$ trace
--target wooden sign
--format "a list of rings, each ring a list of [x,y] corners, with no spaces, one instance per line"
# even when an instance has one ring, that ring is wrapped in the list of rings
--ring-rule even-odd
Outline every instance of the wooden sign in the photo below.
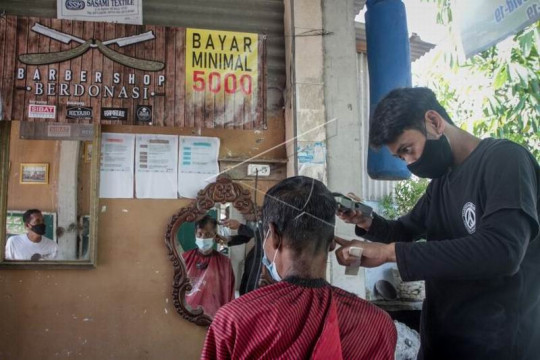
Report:
[[[92,123],[165,126],[206,128],[265,129],[265,42],[263,37],[256,34],[156,26],[147,26],[8,16],[4,21],[0,21],[0,48],[4,61],[0,62],[1,94],[3,101],[5,119],[41,122]]]

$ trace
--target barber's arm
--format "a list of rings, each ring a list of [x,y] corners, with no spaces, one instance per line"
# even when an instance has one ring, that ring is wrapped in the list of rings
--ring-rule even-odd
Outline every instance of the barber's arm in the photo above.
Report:
[[[401,276],[405,280],[436,279],[460,279],[475,280],[503,276],[510,276],[518,272],[529,246],[538,246],[538,239],[529,245],[530,240],[536,237],[538,233],[537,201],[538,197],[538,176],[535,161],[522,147],[506,142],[485,157],[482,182],[483,208],[481,221],[477,222],[476,231],[471,235],[440,241],[430,241],[426,243],[396,243],[395,248],[395,255]]]
[[[252,229],[236,220],[231,219],[223,220],[223,225],[233,230],[237,230],[237,234],[230,237],[227,242],[228,246],[232,246],[244,244],[250,241],[255,235]]]
[[[519,269],[527,248],[531,234],[534,230],[532,222],[519,209],[508,209],[492,214],[474,234],[457,239],[409,244],[396,244],[395,253],[401,276],[406,281],[426,279],[480,279],[498,276],[509,276],[515,274]]]
[[[429,198],[429,187],[428,190],[420,199],[411,211],[411,212],[395,221],[387,220],[380,216],[374,213],[372,217],[366,216],[359,211],[351,210],[345,213],[338,211],[337,215],[344,221],[356,225],[355,231],[356,235],[371,241],[384,243],[388,244],[394,242],[408,242],[416,240],[422,237],[425,232],[425,217],[428,210]]]
[[[481,227],[473,234],[460,238],[448,240],[425,242],[381,244],[356,241],[344,244],[336,253],[339,262],[343,265],[354,263],[355,258],[348,254],[348,248],[355,246],[363,248],[361,266],[368,267],[375,267],[388,262],[397,262],[401,277],[406,281],[438,279],[461,279],[476,280],[499,276],[509,276],[518,272],[532,233],[537,231],[533,221],[526,216],[520,209],[505,209],[492,214],[485,219]]]

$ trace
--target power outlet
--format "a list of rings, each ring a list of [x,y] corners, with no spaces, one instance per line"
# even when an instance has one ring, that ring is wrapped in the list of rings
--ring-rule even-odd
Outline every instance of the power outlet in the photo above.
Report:
[[[258,173],[258,176],[269,176],[270,174],[270,165],[256,164],[248,164],[248,170],[247,175],[250,176],[256,176]]]

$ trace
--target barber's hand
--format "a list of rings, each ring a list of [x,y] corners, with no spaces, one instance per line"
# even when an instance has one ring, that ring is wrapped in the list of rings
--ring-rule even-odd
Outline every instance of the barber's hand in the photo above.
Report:
[[[228,243],[229,241],[229,239],[218,234],[217,234],[215,238],[213,239],[218,243],[224,245]]]
[[[232,219],[225,219],[227,220],[223,220],[222,224],[227,227],[233,230],[238,230],[240,226],[240,222],[236,220]]]
[[[367,231],[370,227],[373,219],[369,216],[367,216],[358,210],[350,210],[345,212],[338,210],[336,215],[345,222],[354,224],[363,229]],[[347,196],[357,201],[361,201],[362,200],[353,193],[348,193]]]
[[[395,262],[395,243],[387,244],[373,243],[355,240],[346,240],[335,236],[335,242],[342,246],[336,250],[336,256],[339,264],[346,266],[358,266],[358,258],[349,254],[349,248],[354,247],[358,247],[363,249],[360,265],[369,268],[376,267],[388,262]]]

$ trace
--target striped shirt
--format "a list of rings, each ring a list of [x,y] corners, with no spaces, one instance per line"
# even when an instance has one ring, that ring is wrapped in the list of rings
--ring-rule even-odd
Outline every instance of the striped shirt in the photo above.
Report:
[[[336,307],[343,359],[364,359],[368,360],[393,359],[397,338],[397,333],[394,325],[388,314],[353,294],[332,286],[322,279],[310,280],[294,278],[288,279],[251,292],[223,306],[217,313],[209,329],[204,346],[201,359],[301,359],[310,358],[327,319],[329,304],[333,301]]]

